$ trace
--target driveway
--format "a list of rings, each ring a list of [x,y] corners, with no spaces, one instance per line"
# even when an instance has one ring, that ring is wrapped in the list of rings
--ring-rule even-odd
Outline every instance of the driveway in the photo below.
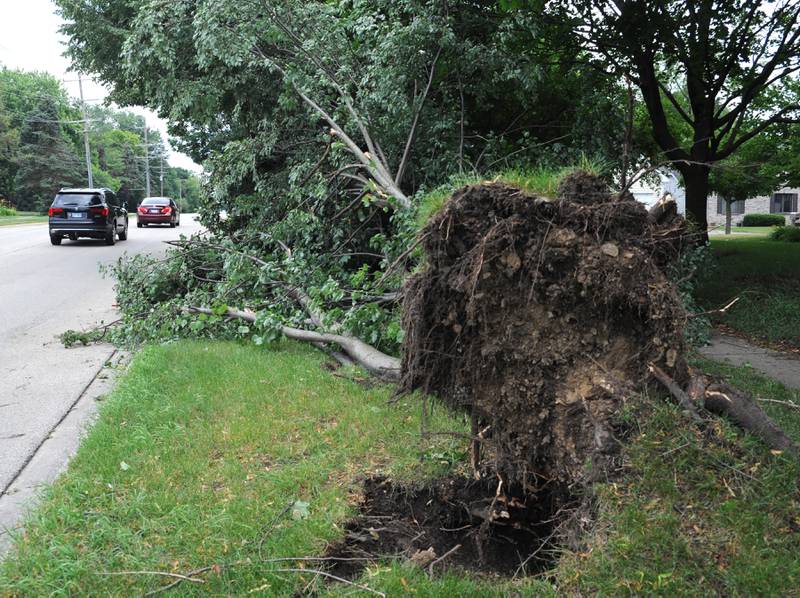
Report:
[[[115,319],[113,280],[103,278],[98,271],[99,264],[113,263],[124,254],[146,253],[159,254],[167,248],[163,241],[198,232],[201,228],[192,216],[183,214],[181,228],[137,228],[132,217],[128,240],[108,247],[102,241],[82,240],[76,242],[64,240],[61,246],[51,246],[47,226],[41,224],[0,227],[0,500],[48,436],[66,416],[112,354],[113,350],[109,345],[78,347],[66,350],[56,337],[67,329],[83,329]]]

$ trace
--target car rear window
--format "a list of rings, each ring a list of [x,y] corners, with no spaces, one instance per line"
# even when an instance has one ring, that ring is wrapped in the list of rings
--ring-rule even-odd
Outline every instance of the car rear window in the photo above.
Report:
[[[78,194],[80,193],[66,193],[62,194],[57,194],[52,205],[58,207],[72,206],[83,207],[95,205],[100,205],[103,203],[103,199],[102,195],[94,193]]]
[[[154,199],[146,199],[142,201],[142,205],[162,206],[166,206],[170,205],[169,199],[165,199],[161,198]]]

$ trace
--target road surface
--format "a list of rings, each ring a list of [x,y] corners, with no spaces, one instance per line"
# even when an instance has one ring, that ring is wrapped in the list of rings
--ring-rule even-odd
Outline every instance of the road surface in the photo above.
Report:
[[[107,345],[64,349],[57,337],[68,328],[78,330],[115,319],[113,280],[102,278],[98,265],[112,263],[125,253],[161,253],[166,247],[162,241],[197,232],[200,228],[194,218],[184,214],[180,228],[136,228],[132,217],[128,240],[107,247],[102,241],[82,240],[75,242],[65,239],[61,246],[51,246],[46,224],[0,227],[0,500],[46,438],[65,417],[114,350]]]

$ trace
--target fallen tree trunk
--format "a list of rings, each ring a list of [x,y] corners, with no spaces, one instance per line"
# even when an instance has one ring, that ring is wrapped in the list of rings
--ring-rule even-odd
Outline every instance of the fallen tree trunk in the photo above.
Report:
[[[282,325],[278,327],[282,334],[288,338],[313,343],[330,343],[338,346],[354,361],[365,368],[372,374],[387,380],[399,380],[400,364],[398,359],[383,353],[366,343],[350,335],[321,332],[300,329]],[[228,308],[222,316],[256,322],[256,313]],[[211,309],[200,307],[191,306],[183,309],[184,312],[211,315],[217,315]]]

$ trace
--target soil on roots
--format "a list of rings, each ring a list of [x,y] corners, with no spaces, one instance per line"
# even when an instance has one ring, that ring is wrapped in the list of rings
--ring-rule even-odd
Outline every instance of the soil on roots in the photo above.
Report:
[[[347,524],[344,539],[330,547],[325,556],[348,560],[334,561],[331,573],[353,580],[371,560],[400,558],[412,562],[421,568],[438,573],[452,567],[476,572],[506,576],[525,575],[541,572],[552,564],[551,541],[553,536],[552,497],[546,493],[528,497],[526,503],[497,495],[497,480],[472,480],[464,478],[445,478],[423,487],[398,484],[387,478],[376,477],[365,480],[360,515]]]
[[[504,482],[504,493],[523,499],[543,486],[560,489],[556,496],[568,497],[577,488],[607,477],[616,465],[622,431],[620,415],[628,398],[639,391],[648,377],[648,363],[655,363],[680,381],[686,379],[683,332],[686,316],[680,296],[664,272],[679,253],[687,231],[682,217],[669,214],[668,222],[655,222],[631,195],[613,196],[599,179],[583,172],[565,179],[558,199],[540,198],[504,184],[475,185],[458,190],[422,231],[427,267],[410,279],[404,294],[403,389],[436,394],[452,408],[469,412],[494,447],[494,471]]]

